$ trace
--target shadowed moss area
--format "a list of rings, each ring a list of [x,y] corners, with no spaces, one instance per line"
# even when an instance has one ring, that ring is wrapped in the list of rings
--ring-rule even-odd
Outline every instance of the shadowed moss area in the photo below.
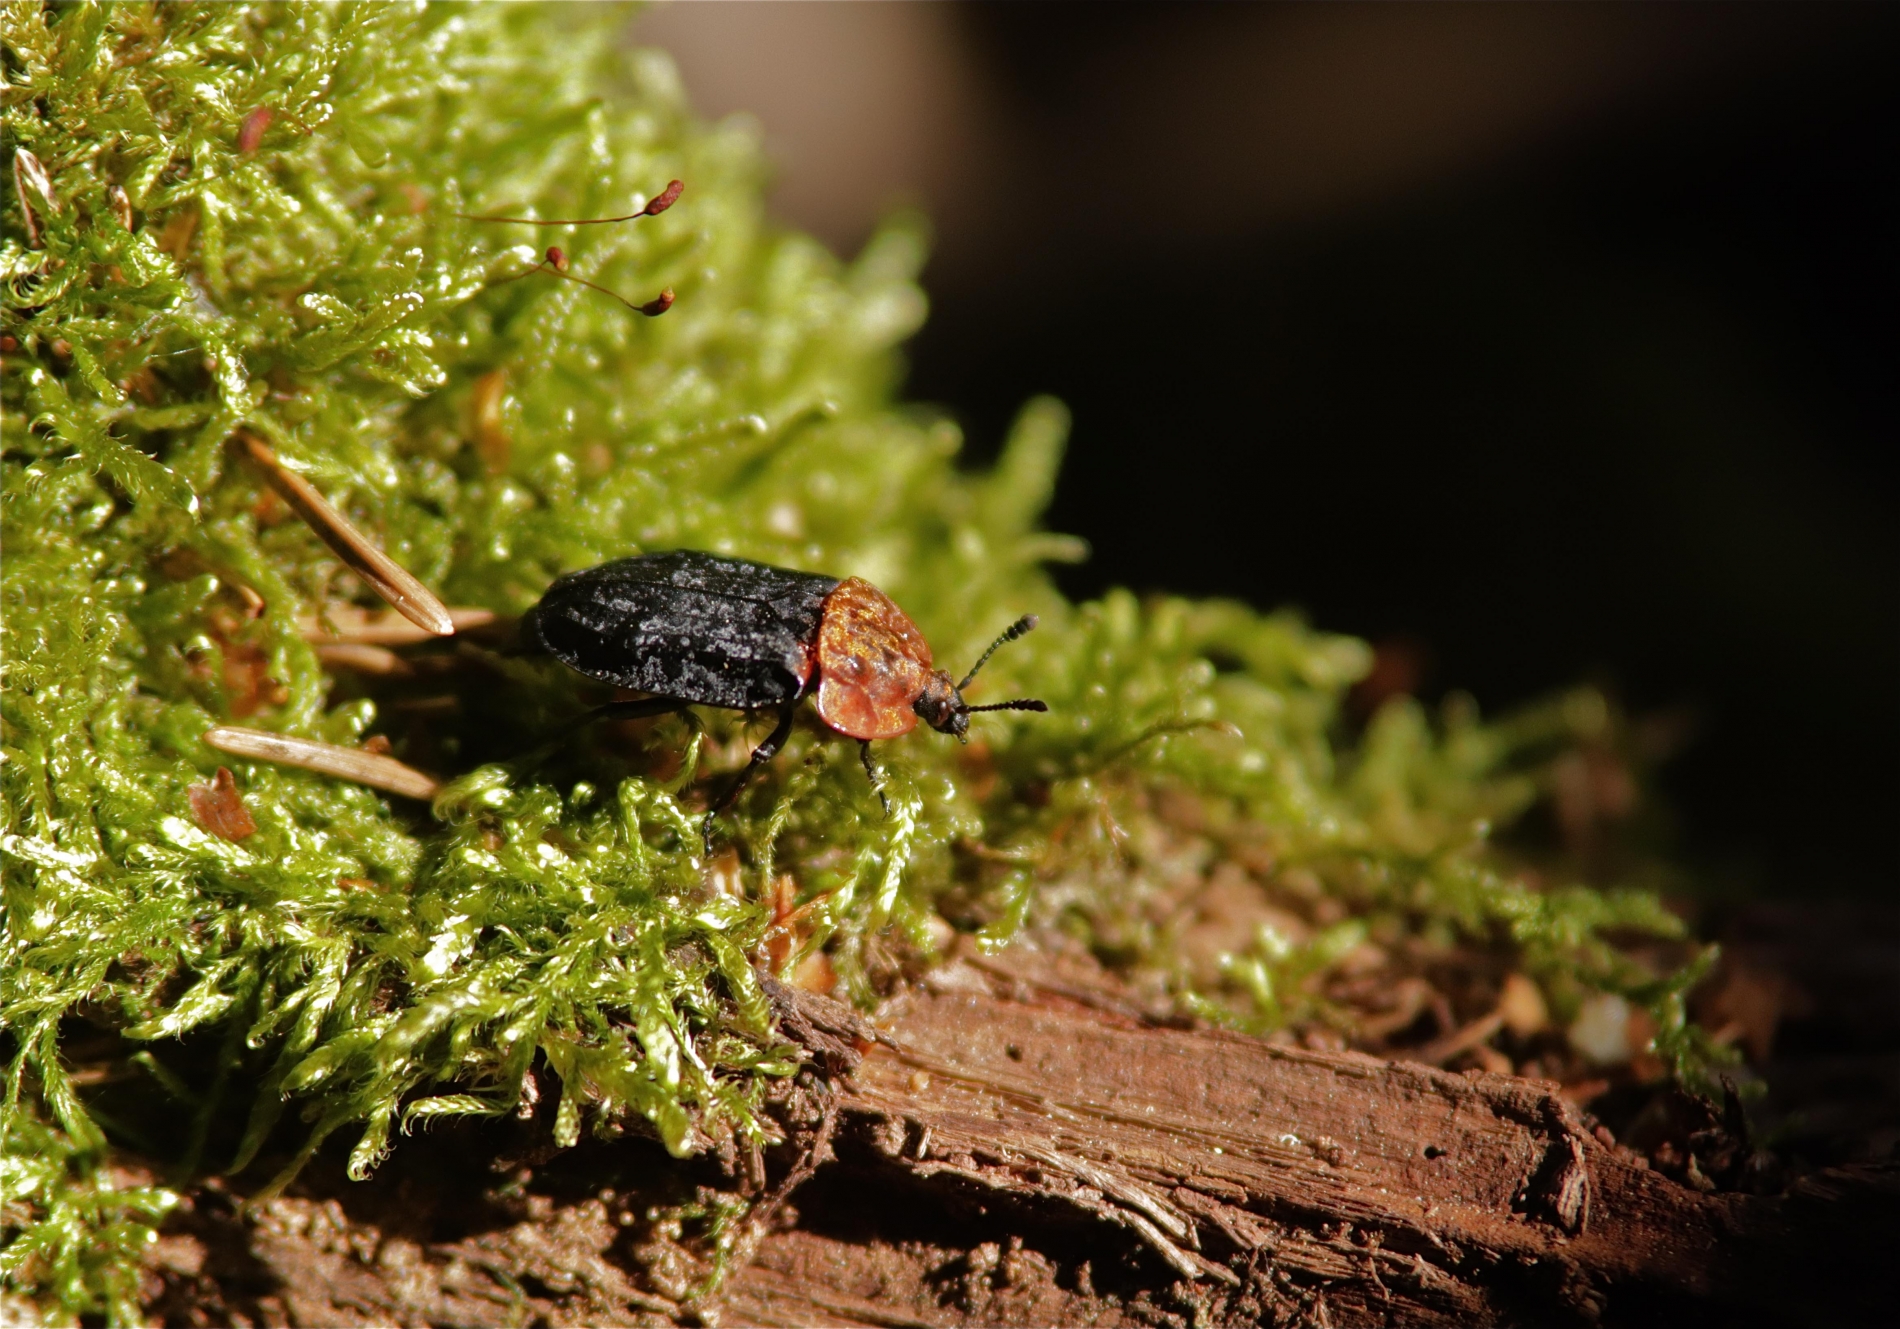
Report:
[[[920,225],[894,220],[849,264],[763,219],[761,152],[745,128],[693,120],[665,56],[623,47],[624,14],[601,6],[13,5],[0,17],[12,181],[4,200],[4,960],[0,962],[0,1242],[10,1297],[137,1322],[136,1258],[172,1199],[114,1164],[133,1155],[178,1178],[264,1167],[281,1183],[338,1131],[364,1176],[407,1130],[434,1118],[514,1112],[535,1065],[559,1080],[554,1142],[638,1128],[680,1156],[774,1135],[763,1095],[798,1062],[771,1024],[755,965],[866,1002],[953,944],[999,945],[1025,924],[1065,930],[1171,1000],[1249,1029],[1355,1021],[1321,980],[1401,951],[1475,945],[1535,979],[1561,1018],[1598,990],[1645,1005],[1665,1057],[1694,1053],[1679,997],[1693,974],[1653,858],[1502,850],[1494,836],[1559,788],[1580,753],[1623,751],[1631,736],[1600,696],[1583,691],[1495,723],[1460,702],[1434,717],[1403,696],[1360,718],[1346,704],[1372,660],[1364,644],[1229,603],[1062,601],[1041,568],[1080,551],[1037,527],[1065,444],[1062,407],[1031,402],[991,473],[959,471],[954,424],[895,400],[901,342],[923,319]],[[423,646],[367,672],[309,642],[313,625],[376,602],[228,445],[239,425],[255,432],[447,602],[517,616],[557,574],[637,551],[688,546],[875,582],[917,619],[944,665],[959,671],[1019,613],[1043,625],[990,663],[970,700],[1041,696],[1050,714],[977,716],[968,748],[927,732],[882,746],[888,813],[846,743],[806,720],[701,853],[696,816],[770,724],[724,713],[598,728],[548,749],[545,735],[607,694],[491,635]],[[431,808],[294,768],[220,759],[200,735],[230,721],[351,746],[372,740],[448,782]],[[1182,943],[1183,886],[1230,872],[1277,905],[1219,944]],[[539,230],[458,220],[457,213],[583,217],[630,212],[678,177],[686,193],[664,214],[625,225]],[[657,319],[529,269],[556,239],[580,274],[642,303],[670,287],[678,303]],[[257,830],[227,840],[192,806],[224,763]],[[1272,543],[1272,509],[1328,495],[1261,494],[1261,558],[1325,558]]]

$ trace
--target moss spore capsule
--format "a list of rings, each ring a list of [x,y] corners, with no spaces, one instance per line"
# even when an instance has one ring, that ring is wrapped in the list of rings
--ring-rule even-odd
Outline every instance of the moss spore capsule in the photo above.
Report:
[[[523,620],[524,639],[589,677],[649,694],[646,698],[602,706],[588,716],[663,714],[697,704],[744,711],[777,710],[780,719],[771,734],[755,749],[745,770],[708,813],[708,821],[731,802],[752,774],[775,755],[788,736],[798,705],[810,696],[826,725],[861,742],[869,771],[869,742],[908,734],[919,721],[965,741],[970,713],[992,710],[1045,711],[1045,703],[1030,698],[972,706],[961,695],[996,648],[1035,627],[1034,615],[1018,619],[994,642],[960,682],[934,666],[930,645],[906,614],[876,587],[860,578],[841,579],[695,551],[674,551],[629,557],[560,577]]]
[[[570,259],[559,246],[549,246],[542,259],[532,267],[493,283],[499,285],[542,273],[568,280],[608,296],[634,311],[649,317],[657,317],[670,309],[675,299],[674,291],[668,287],[652,300],[637,304],[611,290],[570,271]],[[675,179],[659,194],[635,212],[613,217],[578,219],[540,219],[492,215],[456,214],[460,219],[488,223],[502,223],[535,226],[574,226],[601,225],[632,221],[661,214],[675,203],[685,188],[683,182]]]

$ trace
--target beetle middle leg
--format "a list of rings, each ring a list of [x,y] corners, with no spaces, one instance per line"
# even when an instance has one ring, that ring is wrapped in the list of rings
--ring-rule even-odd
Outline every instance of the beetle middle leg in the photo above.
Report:
[[[796,711],[796,703],[780,710],[778,722],[771,733],[754,749],[746,766],[742,769],[722,796],[710,806],[702,822],[702,838],[708,857],[711,852],[711,833],[714,820],[718,814],[731,806],[745,786],[760,768],[775,757],[791,733]]]
[[[598,720],[610,718],[633,719],[675,713],[684,714],[690,722],[696,725],[697,721],[690,710],[691,703],[675,698],[655,697],[610,702],[594,707],[557,727],[552,734],[518,760],[531,770],[552,755],[562,740],[582,728]]]
[[[860,740],[861,761],[873,789],[877,793],[884,813],[888,817],[891,809],[887,793],[885,776],[881,768],[874,763],[871,754],[871,740]]]

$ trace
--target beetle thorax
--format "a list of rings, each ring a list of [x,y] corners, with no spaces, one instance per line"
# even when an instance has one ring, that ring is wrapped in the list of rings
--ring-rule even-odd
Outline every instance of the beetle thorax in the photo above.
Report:
[[[922,698],[933,690],[940,676],[953,699],[956,691],[942,671],[933,670],[930,647],[908,616],[877,588],[857,577],[842,581],[825,599],[815,659],[819,677],[816,704],[821,719],[841,733],[864,740],[894,738],[910,731],[923,713]]]

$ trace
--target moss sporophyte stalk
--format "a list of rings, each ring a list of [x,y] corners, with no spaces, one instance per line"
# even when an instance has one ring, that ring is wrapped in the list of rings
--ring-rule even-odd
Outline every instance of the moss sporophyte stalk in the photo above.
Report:
[[[531,1072],[559,1086],[554,1142],[637,1129],[681,1156],[775,1135],[765,1094],[799,1059],[772,1024],[758,968],[865,1003],[952,945],[998,946],[1024,926],[1064,933],[1187,1009],[1248,1028],[1362,1027],[1349,983],[1457,950],[1535,982],[1560,1019],[1601,991],[1645,1009],[1664,1057],[1691,1054],[1679,925],[1652,894],[1665,869],[1634,850],[1605,865],[1500,836],[1543,798],[1567,753],[1628,754],[1627,727],[1589,691],[1489,723],[1456,698],[1437,717],[1399,696],[1362,721],[1348,704],[1371,659],[1365,644],[1227,602],[1062,599],[1043,568],[1081,551],[1038,527],[1065,440],[1061,406],[1030,402],[989,472],[960,469],[955,424],[897,400],[901,343],[923,319],[921,224],[896,217],[849,263],[764,219],[759,145],[743,124],[695,121],[665,56],[625,46],[623,13],[594,6],[16,4],[5,9],[4,374],[4,906],[0,1267],[15,1298],[137,1322],[136,1263],[174,1192],[127,1178],[228,1176],[245,1191],[286,1184],[326,1140],[347,1142],[351,1176],[367,1176],[400,1135],[434,1119],[514,1113]],[[424,645],[267,479],[259,447],[467,625],[514,622],[564,572],[676,548],[874,583],[905,609],[943,660],[973,661],[1000,624],[1033,610],[1043,627],[986,666],[990,695],[1043,697],[1047,715],[973,717],[968,746],[911,740],[882,751],[883,806],[850,744],[806,717],[721,820],[721,855],[706,859],[698,820],[773,719],[716,710],[587,728],[545,753],[543,739],[611,693],[474,629]],[[384,758],[429,780],[430,804],[205,742],[233,729]],[[1195,900],[1240,882],[1261,905],[1232,936],[1194,930]],[[470,218],[591,218],[637,213],[637,224],[565,227],[556,262],[526,226]],[[643,317],[539,266],[618,292],[675,292],[665,317]],[[645,193],[676,179],[687,191],[655,213]]]

